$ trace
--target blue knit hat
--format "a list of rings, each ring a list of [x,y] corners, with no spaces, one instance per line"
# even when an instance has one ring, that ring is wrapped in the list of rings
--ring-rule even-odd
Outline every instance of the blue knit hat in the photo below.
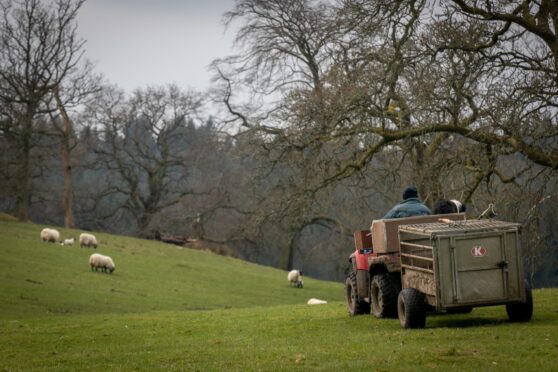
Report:
[[[418,197],[418,192],[416,187],[412,186],[410,186],[405,189],[402,196],[403,200],[409,199],[410,198],[414,198]]]

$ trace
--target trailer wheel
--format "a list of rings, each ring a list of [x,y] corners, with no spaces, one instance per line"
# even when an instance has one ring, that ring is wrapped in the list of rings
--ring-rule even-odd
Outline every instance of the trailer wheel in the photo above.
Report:
[[[345,286],[345,298],[349,315],[352,316],[370,313],[370,304],[366,302],[358,297],[357,288],[356,274],[352,271],[346,279]]]
[[[395,318],[397,315],[397,301],[398,289],[396,284],[389,273],[380,273],[374,275],[371,281],[370,288],[371,306],[374,317],[379,318]]]
[[[526,287],[526,302],[522,303],[523,302],[506,304],[506,311],[511,322],[523,322],[530,321],[532,317],[533,309],[533,302],[531,289],[528,287]]]
[[[397,305],[398,315],[400,322],[402,328],[424,328],[426,319],[425,295],[413,288],[405,288],[399,293]]]

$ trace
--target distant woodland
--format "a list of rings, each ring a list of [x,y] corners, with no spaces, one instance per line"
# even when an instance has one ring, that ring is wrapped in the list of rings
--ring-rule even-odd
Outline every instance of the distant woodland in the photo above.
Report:
[[[235,54],[213,61],[214,87],[203,93],[172,85],[141,87],[129,93],[108,82],[87,58],[86,42],[78,37],[76,19],[84,0],[0,0],[0,210],[26,221],[159,239],[180,236],[199,246],[255,262],[286,269],[297,268],[316,278],[342,280],[353,245],[352,232],[365,229],[400,200],[402,190],[414,184],[428,207],[443,198],[458,199],[467,205],[467,218],[476,218],[492,203],[498,219],[521,223],[525,267],[534,286],[558,286],[558,8],[553,0],[498,1],[456,0],[440,1],[312,0],[239,0],[223,17],[226,27],[236,32]]]

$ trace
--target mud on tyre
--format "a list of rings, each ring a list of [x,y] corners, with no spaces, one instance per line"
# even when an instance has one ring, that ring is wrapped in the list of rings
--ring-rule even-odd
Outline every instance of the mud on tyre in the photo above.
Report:
[[[345,283],[345,297],[348,313],[352,316],[366,314],[370,314],[370,304],[366,302],[362,299],[358,297],[356,275],[356,273],[352,272],[347,276]]]
[[[388,273],[378,273],[373,276],[370,285],[370,293],[372,313],[377,318],[393,318],[397,317],[397,298],[399,291],[399,285],[394,279],[394,277]]]
[[[398,295],[397,307],[399,320],[402,328],[424,328],[426,319],[425,295],[414,288],[405,288]]]

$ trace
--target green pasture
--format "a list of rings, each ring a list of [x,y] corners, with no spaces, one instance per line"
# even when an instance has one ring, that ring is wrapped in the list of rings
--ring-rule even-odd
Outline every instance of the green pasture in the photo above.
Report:
[[[70,246],[42,242],[39,237],[42,226],[14,222],[0,221],[0,291],[4,300],[0,308],[0,318],[8,319],[58,314],[75,315],[80,314],[121,313],[173,310],[204,310],[305,303],[310,296],[339,302],[343,297],[342,286],[338,283],[320,281],[305,278],[306,289],[299,290],[289,287],[287,280],[287,272],[205,252],[153,241],[99,233],[95,233],[100,244],[97,249],[80,248],[78,244]],[[92,272],[88,264],[89,256],[95,252],[111,256],[117,267],[113,274]],[[58,228],[63,238],[74,236],[77,242],[80,231]]]
[[[342,284],[305,278],[305,289],[288,287],[286,272],[204,252],[139,239],[96,233],[100,241],[98,252],[112,256],[116,264],[114,275],[91,272],[87,260],[93,249],[63,246],[41,242],[38,235],[42,226],[18,223],[5,218],[0,221],[0,371],[162,370],[229,371],[319,370],[336,371],[452,370],[467,371],[558,371],[558,289],[539,289],[534,291],[534,316],[530,323],[509,323],[503,306],[476,308],[469,314],[428,316],[425,330],[403,330],[396,319],[375,319],[370,316],[348,317],[343,302]],[[328,300],[328,305],[309,306],[304,304],[311,296]],[[64,237],[80,235],[78,230],[59,229]]]

